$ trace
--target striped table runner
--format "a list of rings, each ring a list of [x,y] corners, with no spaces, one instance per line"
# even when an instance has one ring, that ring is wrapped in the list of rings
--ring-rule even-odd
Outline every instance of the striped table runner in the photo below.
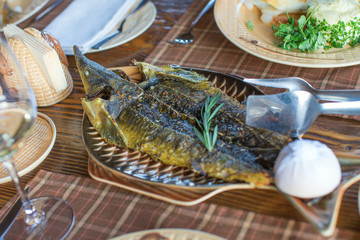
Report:
[[[128,233],[147,229],[168,228],[182,228],[199,230],[220,236],[227,239],[244,239],[248,240],[257,239],[307,239],[311,240],[324,239],[309,223],[290,220],[283,218],[268,216],[247,211],[204,203],[189,207],[183,207],[150,198],[90,179],[55,173],[40,170],[33,180],[29,183],[31,191],[31,197],[50,196],[56,196],[68,201],[75,211],[76,219],[74,227],[66,239],[107,239]],[[360,239],[360,232],[343,229],[337,229],[332,237],[327,239]],[[5,213],[11,201],[0,211],[0,218]]]

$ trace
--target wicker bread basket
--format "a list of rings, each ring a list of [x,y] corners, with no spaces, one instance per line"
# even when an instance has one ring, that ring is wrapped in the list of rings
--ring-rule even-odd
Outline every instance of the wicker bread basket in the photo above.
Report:
[[[66,57],[61,48],[59,44],[53,44],[56,43],[56,39],[53,38],[49,41],[49,35],[41,32],[33,28],[28,28],[24,30],[29,33],[44,43],[55,49],[59,56],[64,73],[66,78],[67,86],[64,90],[57,92],[53,89],[52,89],[39,65],[28,48],[24,44],[21,40],[15,37],[12,37],[8,39],[9,46],[11,47],[25,71],[32,87],[35,93],[37,105],[43,107],[52,105],[61,101],[65,99],[72,92],[73,86],[73,81],[68,69]]]

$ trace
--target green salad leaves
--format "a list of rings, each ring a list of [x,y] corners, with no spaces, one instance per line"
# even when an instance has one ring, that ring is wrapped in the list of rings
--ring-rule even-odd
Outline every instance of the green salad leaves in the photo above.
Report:
[[[273,25],[274,35],[280,40],[275,43],[278,47],[288,50],[299,50],[303,52],[307,52],[316,51],[322,49],[327,50],[331,48],[341,48],[347,44],[353,47],[360,42],[360,20],[357,18],[346,23],[340,21],[336,24],[330,25],[324,20],[322,21],[312,18],[311,14],[307,17],[303,15],[298,19],[297,24],[294,17],[288,17],[288,23],[280,23],[277,26]]]

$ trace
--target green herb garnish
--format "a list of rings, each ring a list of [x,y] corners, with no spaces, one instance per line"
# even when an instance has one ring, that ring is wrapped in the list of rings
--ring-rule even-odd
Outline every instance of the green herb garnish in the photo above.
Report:
[[[250,31],[253,31],[254,30],[254,26],[252,24],[250,20],[247,22],[247,26]]]
[[[200,140],[210,152],[211,152],[215,145],[217,139],[218,131],[218,126],[216,125],[213,130],[212,132],[210,128],[211,126],[211,121],[213,118],[224,104],[223,103],[219,104],[212,112],[213,107],[217,104],[220,99],[219,91],[214,97],[210,99],[208,95],[205,101],[205,104],[201,111],[201,116],[202,124],[197,118],[196,120],[200,130],[198,130],[195,126],[194,129],[195,133]]]
[[[316,51],[320,49],[341,48],[347,44],[351,46],[354,46],[360,42],[360,20],[357,18],[346,23],[340,21],[336,24],[330,25],[325,20],[319,21],[311,17],[312,13],[308,17],[302,16],[298,19],[298,24],[297,26],[294,17],[288,17],[288,23],[282,23],[280,22],[278,26],[273,25],[274,34],[279,40],[279,42],[275,43],[278,47],[288,50],[300,50],[304,52]]]
[[[303,14],[298,20],[298,24],[297,26],[294,17],[288,17],[288,23],[282,23],[280,22],[278,26],[273,26],[274,35],[280,40],[276,45],[281,48],[288,50],[298,49],[304,52],[316,51],[317,50],[325,47],[326,42],[324,37],[321,31],[319,31],[313,23],[311,16],[306,18]]]

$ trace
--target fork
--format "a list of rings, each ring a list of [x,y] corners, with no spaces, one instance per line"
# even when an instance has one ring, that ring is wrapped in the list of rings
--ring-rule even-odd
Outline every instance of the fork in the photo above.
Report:
[[[201,18],[214,4],[216,0],[210,0],[192,23],[186,32],[177,36],[174,40],[175,41],[168,41],[171,43],[187,44],[192,43],[194,39],[194,35],[192,34],[192,30],[193,28]]]
[[[301,90],[309,92],[313,94],[316,98],[320,100],[337,101],[360,101],[360,90],[318,90],[314,88],[306,81],[300,78],[296,77],[285,77],[287,78],[265,79],[252,79],[244,78],[243,80],[244,82],[268,87],[285,88],[290,91]]]

